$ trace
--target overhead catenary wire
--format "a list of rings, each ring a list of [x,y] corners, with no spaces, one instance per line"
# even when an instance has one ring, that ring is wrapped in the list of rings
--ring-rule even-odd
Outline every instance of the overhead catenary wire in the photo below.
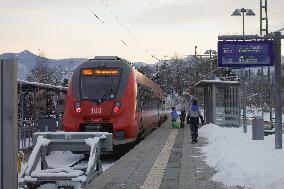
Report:
[[[126,43],[121,39],[121,42],[127,47],[128,47]]]
[[[133,39],[136,43],[140,45],[143,50],[144,48],[145,53],[152,57],[154,59],[160,62],[162,61],[161,59],[157,58],[157,57],[154,53],[150,53],[148,49],[144,47],[144,46],[141,42],[141,40],[140,42],[136,36],[135,38],[135,34],[134,36],[132,31],[131,33],[131,31],[128,27],[127,28],[125,24],[120,21],[121,20],[119,16],[116,15],[114,10],[110,9],[109,5],[104,1],[106,0],[100,0],[100,1],[105,8],[110,12],[121,27],[123,27],[126,32],[127,32],[131,39]],[[124,41],[123,43],[125,43]]]
[[[86,7],[92,14],[93,15],[95,16],[98,21],[99,19],[99,22],[103,23],[101,24],[105,24],[105,22],[94,12],[96,11],[93,11],[90,7],[90,6],[86,1],[82,0],[83,3]],[[128,47],[127,43],[121,39],[120,38],[121,43],[125,46]]]
[[[87,3],[86,1],[83,0],[81,1],[83,5],[84,3],[84,5],[92,14],[92,15],[96,17],[98,21],[99,20],[103,25],[104,23],[104,22],[93,10],[88,7],[90,7]]]
[[[104,23],[104,21],[102,21],[90,8],[90,12],[102,23]]]
[[[116,15],[114,10],[110,9],[108,5],[104,0],[100,0],[100,1],[104,7],[106,7],[111,14],[112,14],[115,19],[115,20],[128,34],[136,43],[140,45],[140,48],[142,48],[148,56],[149,56],[157,61],[162,63],[163,64],[167,64],[166,61],[163,60],[159,58],[153,53],[151,53],[148,49],[144,47],[143,43],[134,35],[133,34],[130,29],[126,27],[126,25],[121,22],[120,23],[120,18]],[[105,24],[106,22],[100,17],[95,13],[95,11],[90,8],[91,6],[84,0],[82,0],[84,5],[86,6],[86,7],[92,14],[100,23]],[[120,41],[125,47],[130,48],[128,44],[125,41],[125,40],[120,39]],[[132,62],[131,64],[133,64]]]

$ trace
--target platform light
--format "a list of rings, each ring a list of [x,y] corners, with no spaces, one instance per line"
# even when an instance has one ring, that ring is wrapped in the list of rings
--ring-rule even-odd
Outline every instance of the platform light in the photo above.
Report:
[[[232,14],[231,16],[241,16],[241,9],[236,9]]]
[[[246,16],[255,16],[255,14],[251,9],[247,9],[246,12]]]
[[[233,16],[242,16],[243,18],[243,35],[245,35],[244,26],[244,19],[245,15],[248,16],[255,16],[255,14],[253,10],[251,9],[247,9],[243,8],[241,9],[237,9],[230,15]]]

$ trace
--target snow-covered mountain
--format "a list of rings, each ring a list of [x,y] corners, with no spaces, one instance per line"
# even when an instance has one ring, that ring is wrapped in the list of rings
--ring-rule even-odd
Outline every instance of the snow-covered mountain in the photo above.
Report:
[[[133,63],[135,67],[139,69],[140,68],[144,66],[146,66],[150,65],[142,62],[136,62],[134,63]]]
[[[27,50],[25,50],[19,53],[5,53],[0,55],[0,58],[5,59],[13,59],[13,58],[17,59],[18,67],[18,79],[24,80],[26,79],[26,75],[31,72],[31,71],[34,67],[38,57],[37,55]],[[72,72],[76,67],[77,66],[86,59],[82,58],[69,58],[67,59],[57,59],[59,60],[53,59],[47,59],[51,67],[61,66],[62,67],[66,70],[68,74]],[[145,67],[143,66],[148,66],[148,64],[141,62],[137,62],[133,64],[138,68]]]
[[[5,53],[0,55],[0,58],[5,59],[13,58],[17,59],[18,67],[18,79],[24,80],[26,79],[26,75],[31,72],[32,68],[33,69],[38,57],[38,56],[27,50],[26,50],[19,53]],[[67,59],[61,59],[57,60],[53,59],[48,59],[48,63],[49,62],[51,67],[61,66],[69,73],[78,65],[86,59],[80,58],[69,58]]]

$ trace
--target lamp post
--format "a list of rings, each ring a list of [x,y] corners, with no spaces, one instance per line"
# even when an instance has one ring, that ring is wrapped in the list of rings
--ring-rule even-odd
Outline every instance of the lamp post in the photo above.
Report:
[[[208,50],[206,50],[204,54],[209,54],[210,58],[210,77],[212,77],[212,54],[215,55],[218,53],[214,50],[210,49]]]
[[[243,35],[245,35],[244,20],[245,14],[246,12],[246,16],[255,16],[255,14],[251,9],[247,9],[243,8],[241,9],[237,9],[233,12],[231,16],[242,16],[243,20]]]
[[[242,76],[243,82],[243,132],[246,133],[247,133],[247,129],[246,112],[246,97],[245,93],[246,89],[245,90],[246,83],[246,79],[244,75],[244,69],[242,69],[243,75],[242,73],[243,78]],[[242,16],[243,22],[243,35],[245,35],[245,31],[244,22],[245,12],[246,14],[246,16],[255,16],[255,14],[251,9],[247,9],[243,8],[241,9],[237,9],[233,12],[231,16]]]

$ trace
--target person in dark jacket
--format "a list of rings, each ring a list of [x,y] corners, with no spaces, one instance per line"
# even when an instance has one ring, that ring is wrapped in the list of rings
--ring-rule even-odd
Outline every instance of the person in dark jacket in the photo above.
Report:
[[[200,109],[197,103],[197,100],[193,100],[192,106],[191,107],[188,113],[189,118],[189,122],[191,131],[192,142],[193,144],[198,142],[197,138],[198,136],[198,130],[199,119],[200,117],[201,121],[203,125],[204,123],[203,117],[200,111]]]
[[[180,121],[180,127],[183,128],[184,128],[184,124],[186,116],[186,114],[185,110],[182,110],[180,115],[180,119],[181,123]]]

